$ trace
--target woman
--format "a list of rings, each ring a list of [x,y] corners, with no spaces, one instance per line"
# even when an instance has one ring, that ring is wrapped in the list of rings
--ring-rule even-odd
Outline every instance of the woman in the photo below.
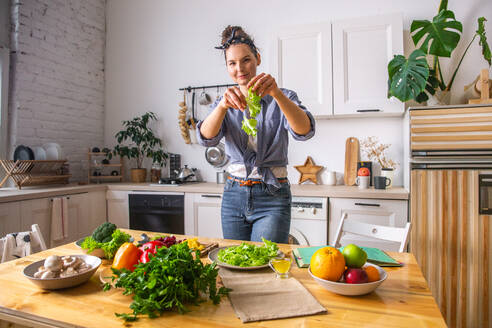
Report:
[[[224,188],[221,213],[223,237],[229,239],[261,241],[261,237],[280,243],[287,243],[290,227],[290,216],[291,194],[287,174],[288,131],[297,140],[308,140],[314,135],[315,127],[314,118],[299,101],[295,92],[285,89],[280,89],[272,76],[264,73],[256,75],[256,70],[261,62],[261,57],[251,37],[238,26],[228,26],[222,33],[221,46],[215,48],[223,50],[229,75],[238,85],[227,89],[222,97],[211,106],[213,110],[206,119],[198,123],[197,136],[200,143],[205,146],[216,146],[224,136],[226,143],[226,151],[231,163],[227,170],[230,175]],[[243,118],[246,114],[246,97],[250,87],[260,98],[261,110],[257,117],[257,135],[253,137],[246,134],[241,128]]]

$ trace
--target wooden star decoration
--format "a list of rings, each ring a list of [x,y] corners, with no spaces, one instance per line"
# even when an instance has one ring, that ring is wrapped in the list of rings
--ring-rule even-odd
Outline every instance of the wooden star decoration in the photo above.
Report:
[[[322,166],[314,165],[313,159],[309,156],[308,156],[303,166],[300,165],[294,166],[301,174],[298,184],[300,184],[304,182],[309,180],[316,184],[317,184],[317,175],[324,167]]]

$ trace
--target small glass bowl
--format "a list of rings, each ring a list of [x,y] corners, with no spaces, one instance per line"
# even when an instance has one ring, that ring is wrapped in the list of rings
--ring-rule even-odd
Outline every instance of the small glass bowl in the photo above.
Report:
[[[274,258],[269,261],[269,265],[274,272],[276,273],[276,277],[281,279],[285,279],[289,277],[289,273],[291,268],[292,260],[293,259],[285,257],[283,258]]]

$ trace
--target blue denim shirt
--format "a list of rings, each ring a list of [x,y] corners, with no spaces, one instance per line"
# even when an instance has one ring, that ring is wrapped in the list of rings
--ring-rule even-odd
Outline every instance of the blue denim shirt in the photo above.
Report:
[[[284,166],[288,165],[288,131],[292,135],[295,140],[305,141],[314,136],[315,130],[315,120],[311,113],[302,105],[295,92],[287,89],[280,89],[289,99],[303,110],[308,115],[311,127],[309,132],[305,135],[296,134],[289,125],[287,120],[274,98],[269,95],[264,96],[261,100],[261,110],[257,117],[257,153],[248,147],[248,135],[241,129],[244,112],[231,108],[228,109],[219,132],[216,136],[210,139],[206,139],[201,135],[200,130],[203,121],[199,121],[197,131],[197,137],[200,144],[204,146],[216,146],[224,136],[225,138],[226,153],[232,163],[240,163],[245,165],[248,177],[255,165],[258,169],[258,173],[262,176],[262,180],[268,185],[273,185],[277,189],[280,185],[269,167]],[[221,96],[210,106],[211,110],[215,109],[222,98]]]

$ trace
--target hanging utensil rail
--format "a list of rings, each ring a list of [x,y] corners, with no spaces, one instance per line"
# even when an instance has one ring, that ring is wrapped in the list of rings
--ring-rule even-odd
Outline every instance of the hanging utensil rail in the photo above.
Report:
[[[186,90],[189,92],[191,92],[191,90],[202,89],[214,88],[227,87],[236,86],[239,84],[223,84],[219,85],[212,85],[195,87],[187,86],[189,87],[179,88],[179,90]]]

